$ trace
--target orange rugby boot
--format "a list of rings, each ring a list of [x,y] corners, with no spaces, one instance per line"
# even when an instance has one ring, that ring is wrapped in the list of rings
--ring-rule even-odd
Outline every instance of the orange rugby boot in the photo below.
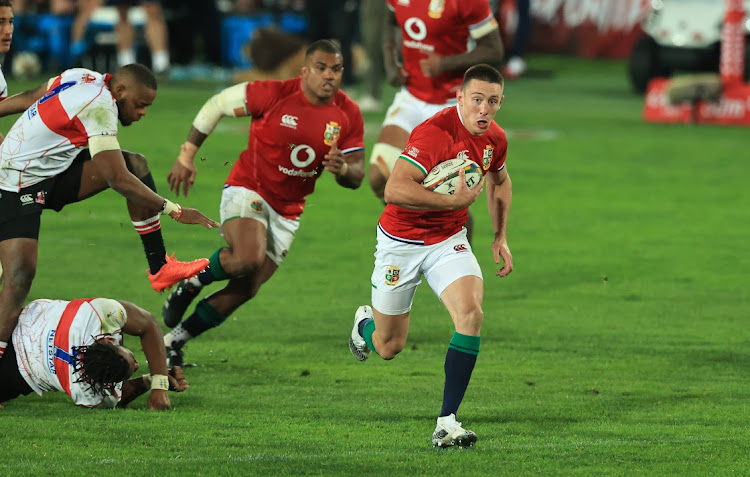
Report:
[[[209,265],[209,259],[203,258],[189,262],[182,262],[174,259],[174,253],[172,257],[166,256],[166,262],[156,274],[148,274],[152,287],[155,291],[160,292],[170,288],[181,280],[191,278],[199,273]]]

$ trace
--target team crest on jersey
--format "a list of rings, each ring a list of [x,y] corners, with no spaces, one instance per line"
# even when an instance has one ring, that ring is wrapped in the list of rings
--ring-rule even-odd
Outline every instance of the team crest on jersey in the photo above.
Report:
[[[339,138],[340,128],[339,124],[331,120],[326,126],[324,137],[324,141],[325,145],[331,146],[333,142]]]
[[[253,211],[257,213],[261,213],[263,208],[263,205],[261,200],[255,200],[251,203],[250,207]]]
[[[395,266],[390,266],[386,269],[385,280],[386,285],[392,286],[396,285],[400,277],[400,269]]]
[[[486,171],[489,167],[492,161],[493,149],[491,145],[487,145],[485,148],[483,155],[483,169]]]
[[[445,7],[445,0],[431,0],[428,9],[428,15],[430,18],[437,19],[441,18],[443,12]]]

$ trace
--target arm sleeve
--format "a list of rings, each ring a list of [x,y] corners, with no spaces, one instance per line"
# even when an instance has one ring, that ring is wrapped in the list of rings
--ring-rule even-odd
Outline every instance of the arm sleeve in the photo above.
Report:
[[[345,154],[364,149],[364,123],[363,118],[357,106],[353,103],[347,103],[348,128],[344,133],[342,139],[338,145],[339,149]]]
[[[482,37],[493,31],[498,29],[498,25],[494,17],[487,1],[478,0],[474,0],[467,6],[466,17],[470,34],[472,38],[477,39]]]

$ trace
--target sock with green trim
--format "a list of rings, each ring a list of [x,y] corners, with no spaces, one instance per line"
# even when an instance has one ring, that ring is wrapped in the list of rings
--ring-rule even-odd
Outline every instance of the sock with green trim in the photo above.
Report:
[[[467,336],[454,331],[446,356],[444,368],[445,378],[444,397],[440,416],[446,416],[457,413],[458,408],[462,401],[473,371],[479,350],[480,342],[480,336]]]
[[[222,315],[214,308],[210,305],[207,299],[202,299],[197,303],[194,313],[181,323],[181,327],[193,338],[214,327],[218,326],[225,321],[227,317]]]
[[[372,336],[375,330],[375,324],[373,319],[368,319],[361,322],[359,330],[361,335],[364,339],[369,349],[379,355],[376,349],[374,348],[372,340]]]
[[[221,265],[219,257],[220,253],[223,248],[219,248],[213,253],[209,259],[209,265],[196,276],[189,279],[189,283],[194,286],[199,288],[209,284],[215,281],[228,279],[229,277]]]

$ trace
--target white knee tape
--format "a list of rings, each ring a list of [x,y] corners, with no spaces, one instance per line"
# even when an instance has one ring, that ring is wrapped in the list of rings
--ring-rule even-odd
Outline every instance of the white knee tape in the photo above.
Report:
[[[404,149],[398,148],[386,143],[376,143],[372,150],[370,158],[370,164],[377,166],[386,178],[389,177],[390,173],[395,165],[396,161]]]

